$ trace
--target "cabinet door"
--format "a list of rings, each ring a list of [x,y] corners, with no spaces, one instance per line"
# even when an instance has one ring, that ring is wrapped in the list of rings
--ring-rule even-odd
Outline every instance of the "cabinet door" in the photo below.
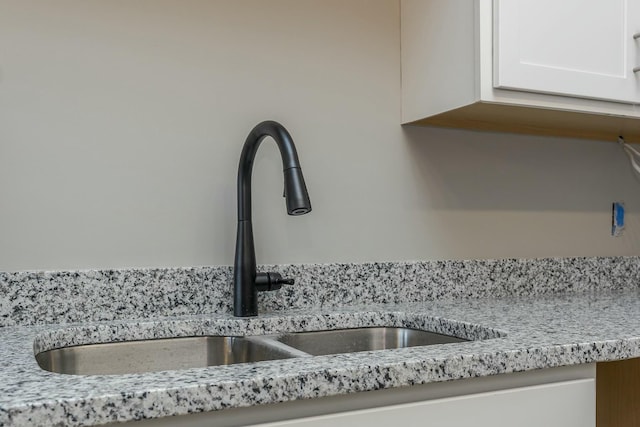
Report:
[[[262,427],[350,427],[354,426],[385,427],[397,425],[404,427],[421,427],[425,426],[450,427],[470,426],[485,427],[595,427],[595,380],[585,379],[483,393],[405,404],[285,421],[258,425]]]
[[[494,87],[617,101],[629,103],[640,103],[640,73],[634,73],[633,68],[640,66],[640,39],[634,39],[634,34],[640,33],[640,0],[494,0]]]

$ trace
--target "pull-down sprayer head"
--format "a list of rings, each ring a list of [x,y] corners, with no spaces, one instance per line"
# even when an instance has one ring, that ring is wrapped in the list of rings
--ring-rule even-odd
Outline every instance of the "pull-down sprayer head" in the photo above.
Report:
[[[285,195],[288,215],[302,215],[311,212],[311,206],[303,175],[301,170],[299,167],[295,167],[284,170]]]

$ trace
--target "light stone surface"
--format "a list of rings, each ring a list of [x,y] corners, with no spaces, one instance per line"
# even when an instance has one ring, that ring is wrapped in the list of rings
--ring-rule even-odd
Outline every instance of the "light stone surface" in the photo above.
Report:
[[[640,356],[640,292],[636,258],[599,258],[570,260],[474,261],[285,267],[281,271],[301,269],[301,289],[287,288],[278,300],[277,292],[262,301],[262,313],[257,318],[239,319],[229,315],[229,301],[197,292],[230,272],[213,269],[176,269],[120,272],[48,273],[5,273],[2,277],[2,310],[4,322],[15,326],[0,327],[0,425],[14,426],[47,425],[91,425],[241,407],[475,377]],[[215,334],[240,335],[378,325],[415,327],[480,340],[434,346],[312,357],[262,362],[141,374],[84,376],[54,374],[38,368],[33,352],[69,345],[138,339]],[[29,289],[23,292],[12,288],[23,284]],[[93,318],[88,310],[102,308]],[[109,290],[109,285],[118,283],[122,288]],[[94,288],[84,281],[90,275]],[[38,290],[51,294],[40,297]],[[193,279],[198,273],[204,282]],[[284,301],[294,307],[286,310]],[[115,306],[122,310],[112,315]]]
[[[263,271],[278,271],[285,277],[295,278],[296,284],[274,292],[260,293],[260,312],[296,309],[337,307],[358,304],[381,304],[441,300],[445,299],[540,295],[622,289],[640,284],[640,259],[636,257],[612,257],[606,258],[528,259],[394,262],[353,264],[321,264],[262,266]],[[0,272],[0,326],[46,324],[221,313],[230,313],[232,309],[232,267],[167,268],[57,272]]]

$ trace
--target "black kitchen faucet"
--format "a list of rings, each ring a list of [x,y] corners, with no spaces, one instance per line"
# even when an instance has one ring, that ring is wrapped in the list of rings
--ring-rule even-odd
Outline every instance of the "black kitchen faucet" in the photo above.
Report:
[[[255,126],[248,136],[244,144],[239,163],[237,186],[238,222],[234,268],[234,315],[240,317],[256,316],[258,312],[257,303],[257,291],[277,290],[284,284],[293,284],[293,279],[283,279],[279,273],[270,272],[266,273],[257,273],[252,225],[251,202],[251,181],[253,165],[256,153],[263,139],[268,136],[274,139],[279,149],[282,158],[284,178],[284,195],[286,199],[287,211],[289,215],[302,215],[311,211],[311,205],[294,143],[288,131],[280,124],[274,121],[265,121]]]

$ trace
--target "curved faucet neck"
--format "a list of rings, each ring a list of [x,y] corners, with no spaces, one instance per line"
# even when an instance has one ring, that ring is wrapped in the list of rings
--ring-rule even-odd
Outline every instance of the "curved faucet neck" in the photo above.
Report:
[[[272,137],[275,141],[279,149],[281,156],[284,170],[291,168],[299,168],[300,166],[295,146],[291,137],[287,130],[280,124],[274,121],[265,121],[255,126],[249,134],[244,144],[239,162],[237,187],[238,193],[237,197],[238,209],[238,221],[251,221],[252,212],[251,209],[251,183],[252,171],[256,153],[263,139],[268,136]]]

